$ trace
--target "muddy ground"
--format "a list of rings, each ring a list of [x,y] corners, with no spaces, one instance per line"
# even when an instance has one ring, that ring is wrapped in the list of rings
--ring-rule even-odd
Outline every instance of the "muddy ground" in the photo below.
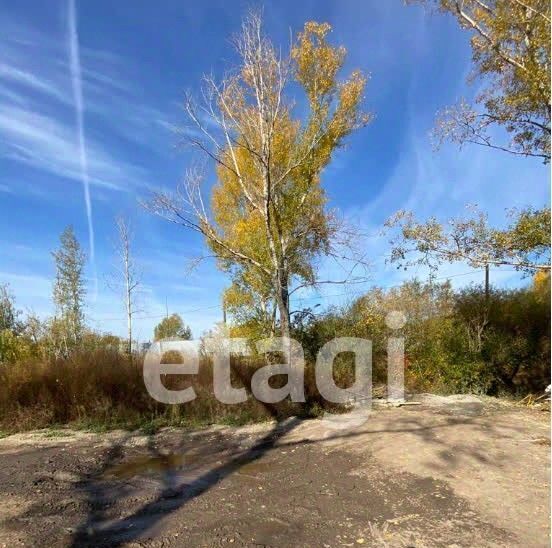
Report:
[[[337,429],[320,420],[302,421],[291,419],[279,424],[265,424],[239,428],[214,428],[193,432],[168,429],[151,436],[118,432],[95,434],[50,431],[16,435],[0,440],[0,546],[304,546],[475,547],[496,546],[542,547],[550,545],[550,444],[549,413],[486,399],[426,396],[418,398],[423,404],[395,408],[377,407],[363,425],[352,419]]]

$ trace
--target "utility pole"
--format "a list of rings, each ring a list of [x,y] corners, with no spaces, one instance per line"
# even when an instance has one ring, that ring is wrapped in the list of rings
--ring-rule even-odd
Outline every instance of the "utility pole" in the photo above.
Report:
[[[489,265],[487,262],[485,265],[485,298],[487,303],[489,301],[490,293],[489,272]]]
[[[225,301],[223,296],[222,301],[222,305],[223,319],[223,323],[226,327],[227,319],[226,306]]]

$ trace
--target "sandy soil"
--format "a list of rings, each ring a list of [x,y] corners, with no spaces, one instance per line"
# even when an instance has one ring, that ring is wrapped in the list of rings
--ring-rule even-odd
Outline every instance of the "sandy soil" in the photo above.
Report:
[[[168,429],[151,436],[116,432],[101,435],[72,432],[39,432],[11,436],[0,441],[0,493],[0,546],[303,546],[472,547],[499,546],[542,547],[550,545],[550,416],[546,412],[521,408],[495,400],[470,397],[419,396],[420,405],[395,408],[375,407],[364,424],[346,420],[339,430],[322,420],[298,421],[233,428],[218,427],[192,432]]]

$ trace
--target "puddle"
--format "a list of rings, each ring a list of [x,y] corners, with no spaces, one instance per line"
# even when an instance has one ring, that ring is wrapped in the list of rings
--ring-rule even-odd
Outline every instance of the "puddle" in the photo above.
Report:
[[[149,473],[162,473],[180,469],[185,466],[197,463],[203,455],[175,453],[165,455],[153,456],[146,455],[114,466],[105,472],[104,476],[110,478],[127,479],[137,475]]]
[[[205,465],[209,464],[227,466],[231,472],[246,476],[256,476],[270,472],[273,467],[273,463],[261,462],[257,460],[245,457],[234,458],[230,455],[225,456],[200,453],[172,453],[164,455],[143,455],[110,467],[102,476],[107,479],[129,479],[136,476],[150,474],[163,474],[169,472],[185,471],[198,467],[193,465]],[[222,460],[213,460],[213,456],[218,457]]]
[[[273,468],[273,464],[269,463],[259,462],[250,462],[242,465],[236,470],[238,474],[245,475],[255,475],[270,472],[271,468]]]

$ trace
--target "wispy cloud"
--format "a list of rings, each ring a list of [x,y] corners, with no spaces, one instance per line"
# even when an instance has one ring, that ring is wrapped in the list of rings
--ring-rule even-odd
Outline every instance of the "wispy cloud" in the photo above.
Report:
[[[13,194],[14,192],[14,190],[10,187],[4,184],[0,184],[0,192],[4,193]]]
[[[4,63],[0,63],[0,79],[22,87],[26,87],[55,99],[67,105],[70,101],[68,94],[63,92],[55,83],[39,77],[32,73],[14,66]],[[16,93],[12,92],[12,98],[16,97]]]
[[[4,143],[0,150],[0,154],[14,161],[72,180],[81,181],[81,170],[78,146],[75,140],[74,131],[70,126],[57,119],[0,101],[0,132],[4,137]],[[103,147],[96,143],[92,143],[88,146],[90,157],[89,168],[90,172],[89,179],[90,183],[112,190],[124,190],[145,184],[145,172],[139,168],[114,159]]]
[[[68,0],[68,33],[69,47],[70,69],[75,110],[78,141],[81,181],[83,185],[89,240],[89,246],[90,262],[94,273],[95,291],[97,295],[97,279],[95,261],[95,243],[89,180],[88,169],[88,164],[83,117],[84,111],[84,106],[82,90],[82,83],[76,10],[74,0]]]
[[[79,47],[74,0],[68,4],[68,29],[65,43],[56,36],[44,34],[22,21],[13,19],[4,14],[0,18],[0,47],[2,54],[0,65],[0,157],[67,179],[102,187],[106,190],[134,191],[140,188],[149,188],[152,177],[146,169],[129,158],[124,147],[109,146],[103,137],[110,136],[116,141],[117,135],[142,146],[170,150],[168,132],[156,122],[167,115],[156,107],[144,103],[131,94],[140,95],[129,83],[131,79],[121,77],[123,61],[113,53]],[[77,115],[77,140],[72,120]],[[88,131],[84,131],[84,110]],[[80,125],[82,125],[82,146],[80,138]],[[86,95],[86,106],[82,101]]]

